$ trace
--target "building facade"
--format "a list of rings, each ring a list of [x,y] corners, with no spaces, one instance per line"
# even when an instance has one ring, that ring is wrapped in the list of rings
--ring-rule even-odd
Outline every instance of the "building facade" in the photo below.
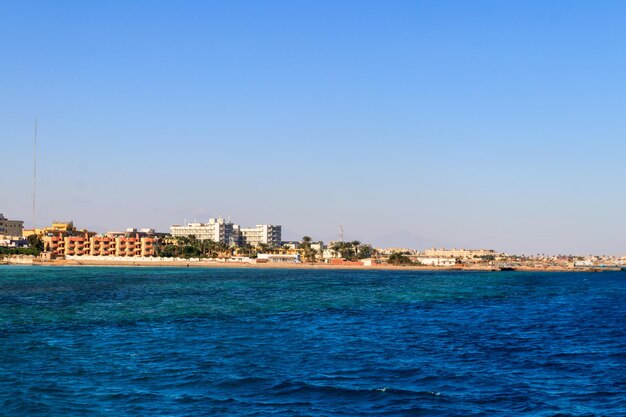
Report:
[[[222,218],[210,218],[207,223],[189,223],[186,225],[174,225],[170,227],[170,232],[173,237],[187,237],[194,236],[199,240],[210,240],[227,244],[238,244],[240,237],[239,226],[233,224],[233,223]]]
[[[459,249],[440,249],[433,248],[424,251],[421,255],[432,258],[456,258],[465,259],[481,257],[486,256],[493,256],[497,255],[496,250],[480,249],[475,250]]]
[[[254,246],[261,244],[265,244],[277,247],[281,245],[282,231],[282,227],[279,225],[257,225],[254,227],[242,228],[240,229],[241,235],[241,244],[246,244]]]
[[[4,217],[3,213],[0,213],[0,236],[5,237],[3,236],[10,237],[21,237],[23,233],[23,221],[15,220],[10,220]]]
[[[448,257],[439,257],[441,258],[433,257],[418,257],[414,259],[422,265],[430,266],[447,267],[451,267],[455,266],[457,262],[456,258]]]
[[[257,263],[300,263],[300,254],[259,254],[257,258]]]
[[[84,229],[78,230],[74,225],[72,221],[67,222],[63,221],[54,221],[51,225],[43,228],[29,229],[25,229],[23,232],[23,236],[26,237],[33,235],[41,236],[62,234],[64,236],[79,236],[88,233],[92,235],[96,233],[90,232]]]
[[[207,223],[189,223],[186,225],[174,225],[170,227],[170,232],[173,237],[187,237],[194,236],[200,240],[210,240],[233,246],[240,246],[246,244],[254,246],[261,244],[261,243],[273,246],[280,246],[282,235],[282,227],[279,225],[258,225],[254,227],[243,228],[227,220],[220,218],[210,218]]]
[[[134,236],[119,236],[115,237],[107,236],[91,236],[86,233],[82,235],[74,236],[64,236],[60,233],[56,235],[50,234],[43,237],[44,251],[50,253],[52,257],[79,256],[106,256],[129,257],[151,257],[155,255],[154,245],[156,238],[148,236],[141,236],[137,234]]]

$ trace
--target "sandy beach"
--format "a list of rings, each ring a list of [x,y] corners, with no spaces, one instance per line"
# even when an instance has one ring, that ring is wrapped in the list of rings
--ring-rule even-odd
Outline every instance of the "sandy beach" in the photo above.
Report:
[[[232,262],[185,260],[143,260],[139,259],[119,260],[101,259],[97,260],[91,259],[58,259],[50,261],[41,261],[37,259],[22,259],[18,261],[5,261],[1,263],[16,265],[52,266],[67,267],[93,266],[110,267],[172,267],[211,268],[296,269],[339,270],[361,270],[414,271],[474,271],[479,272],[500,271],[500,268],[493,266],[466,266],[444,267],[420,266],[396,266],[383,263],[372,266],[363,266],[351,264],[343,265],[320,263],[264,263]],[[583,268],[573,268],[553,266],[532,267],[526,266],[516,266],[514,270],[522,272],[598,272],[618,270],[613,268],[599,268],[595,267]]]

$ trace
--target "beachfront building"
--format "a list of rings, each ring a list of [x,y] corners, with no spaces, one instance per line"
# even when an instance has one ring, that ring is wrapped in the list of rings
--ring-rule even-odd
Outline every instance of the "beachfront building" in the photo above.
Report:
[[[376,248],[376,252],[384,256],[389,256],[393,254],[394,253],[400,253],[405,254],[409,256],[417,256],[420,252],[414,249],[395,247],[389,247],[387,248]]]
[[[483,249],[472,250],[462,249],[441,249],[434,248],[423,251],[420,255],[429,258],[452,258],[467,259],[484,257],[489,256],[495,256],[499,255],[495,250]]]
[[[329,245],[324,249],[321,252],[321,256],[324,261],[328,261],[333,259],[337,259],[341,258],[341,256],[340,252],[335,250]]]
[[[281,247],[288,250],[296,250],[300,248],[301,241],[281,241]]]
[[[49,233],[43,236],[44,252],[49,252],[52,257],[63,257],[67,255],[83,255],[89,253],[88,246],[85,251],[85,242],[89,242],[89,234],[87,233],[81,236],[69,235],[60,232],[58,233]]]
[[[271,254],[263,253],[257,255],[257,263],[300,263],[300,254]]]
[[[43,228],[28,229],[24,229],[22,234],[25,238],[31,235],[36,235],[41,237],[46,236],[52,235],[75,236],[79,236],[85,234],[83,233],[96,234],[85,229],[80,230],[75,227],[72,221],[54,221],[51,225]]]
[[[10,236],[6,235],[8,236],[0,236],[0,247],[19,248],[28,246],[28,242],[26,238],[21,237],[17,236]]]
[[[0,235],[3,239],[15,237],[16,238],[21,237],[23,232],[23,221],[17,220],[10,220],[4,217],[4,215],[0,212]]]
[[[51,226],[48,226],[41,229],[32,229],[24,231],[24,236],[36,235],[41,237],[44,245],[44,252],[49,252],[51,257],[62,257],[68,255],[84,255],[89,254],[89,238],[97,233],[84,230],[78,230],[74,225],[72,221],[67,222],[61,221],[54,221]]]
[[[457,263],[457,259],[449,257],[416,257],[414,260],[418,262],[422,265],[428,266],[445,267],[454,267]]]
[[[115,238],[116,256],[121,257],[151,257],[155,255],[154,248],[155,238],[149,237],[141,237],[137,235],[134,237],[119,237]]]
[[[238,246],[247,245],[256,246],[260,244],[265,244],[273,246],[280,246],[282,234],[282,227],[279,225],[259,225],[243,228],[231,222],[222,218],[210,218],[207,223],[189,223],[186,225],[174,225],[170,227],[172,237],[187,237],[194,236],[199,240],[210,240],[233,246]]]
[[[170,227],[172,237],[187,237],[194,236],[199,240],[210,240],[227,244],[238,244],[240,239],[240,233],[239,226],[235,225],[231,222],[222,218],[210,218],[207,223],[189,223],[186,225],[174,225]]]
[[[115,237],[107,236],[96,236],[86,233],[82,235],[64,236],[61,234],[43,236],[44,247],[44,251],[50,253],[52,257],[79,256],[107,256],[130,257],[151,257],[155,255],[154,248],[155,238],[137,235],[133,236],[119,236]]]
[[[282,229],[281,225],[257,225],[254,227],[240,228],[240,236],[241,234],[240,244],[247,244],[253,246],[257,246],[260,244],[265,244],[277,247],[281,245]]]
[[[117,246],[117,238],[109,236],[95,236],[90,239],[89,255],[94,256],[117,256],[118,251]]]
[[[49,253],[51,258],[70,256],[107,256],[130,257],[150,257],[155,255],[154,245],[156,240],[156,235],[153,229],[143,229],[139,231],[135,229],[128,229],[124,232],[110,232],[106,235],[97,236],[95,232],[90,232],[86,230],[78,230],[71,222],[54,222],[51,226],[41,229],[37,229],[33,232],[42,237],[44,252]]]
[[[105,236],[113,238],[118,237],[133,237],[137,236],[144,237],[163,237],[167,235],[163,233],[158,233],[152,228],[144,228],[140,229],[134,228],[128,228],[124,231],[108,231]]]

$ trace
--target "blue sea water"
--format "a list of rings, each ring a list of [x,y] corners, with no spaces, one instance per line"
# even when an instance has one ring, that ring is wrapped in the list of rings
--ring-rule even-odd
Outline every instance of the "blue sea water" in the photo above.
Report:
[[[626,416],[626,273],[502,273],[243,269],[44,267],[4,267],[0,267],[0,416],[139,416],[380,416]]]

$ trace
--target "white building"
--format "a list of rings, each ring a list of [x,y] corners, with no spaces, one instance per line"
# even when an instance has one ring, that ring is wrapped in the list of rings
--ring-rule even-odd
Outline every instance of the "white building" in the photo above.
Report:
[[[185,226],[177,225],[170,226],[171,235],[175,237],[185,237],[194,236],[200,240],[209,240],[229,244],[238,244],[240,239],[239,226],[233,224],[233,223],[222,218],[210,218],[208,223],[189,223]]]
[[[298,249],[302,247],[302,242],[300,241],[281,241],[281,247],[287,249]],[[319,252],[320,253],[324,250],[326,249],[326,245],[322,244],[324,243],[320,241],[316,242],[311,242],[310,244],[310,248]]]
[[[416,261],[423,265],[430,266],[446,267],[450,267],[455,266],[457,261],[455,258],[443,257],[416,257]]]
[[[23,229],[23,221],[13,220],[9,220],[0,212],[0,236],[17,237],[22,237]]]
[[[476,249],[472,250],[464,249],[441,249],[434,248],[428,249],[421,254],[426,257],[437,258],[455,258],[466,259],[482,257],[489,256],[497,256],[498,254],[495,250],[485,249]]]
[[[282,234],[282,227],[279,225],[257,225],[254,227],[243,228],[229,221],[222,218],[210,218],[207,223],[189,223],[185,226],[179,225],[174,225],[169,228],[173,237],[188,237],[193,235],[200,240],[211,240],[231,245],[237,245],[248,244],[254,246],[261,244],[267,244],[273,246],[280,246]]]
[[[266,244],[277,247],[281,245],[282,231],[282,227],[279,225],[257,225],[254,227],[240,228],[241,240],[241,244],[248,244],[254,246],[261,244]]]
[[[258,254],[257,258],[257,262],[280,263],[300,263],[300,255],[296,254]]]

